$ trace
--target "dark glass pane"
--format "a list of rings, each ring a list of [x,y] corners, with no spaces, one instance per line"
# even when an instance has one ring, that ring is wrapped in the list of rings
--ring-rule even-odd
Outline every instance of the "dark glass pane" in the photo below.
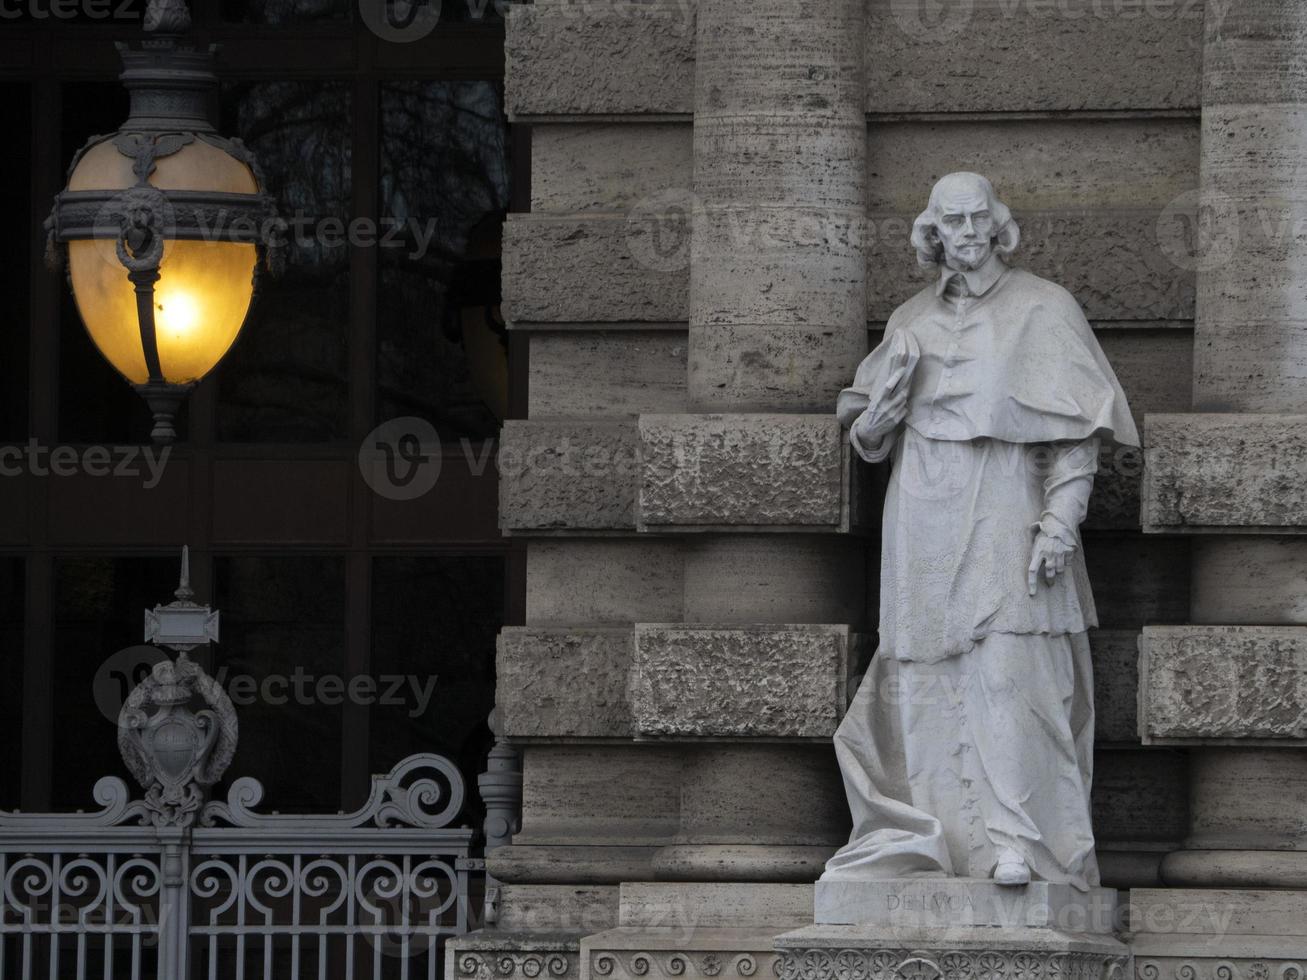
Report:
[[[143,644],[143,610],[171,601],[178,582],[179,564],[177,557],[132,558],[59,559],[55,566],[54,664],[59,702],[51,719],[53,742],[53,803],[56,809],[94,808],[93,786],[104,775],[116,775],[127,780],[136,792],[140,791],[122,761],[117,748],[117,714],[140,675],[141,657],[130,650]]]
[[[504,560],[498,557],[405,557],[377,559],[373,561],[372,616],[372,668],[382,693],[399,679],[401,685],[387,703],[374,703],[370,717],[370,763],[372,772],[386,772],[407,755],[424,751],[440,752],[458,763],[468,783],[470,797],[475,798],[476,775],[481,771],[492,739],[486,721],[495,701],[495,638],[504,621]]]
[[[283,218],[289,222],[286,272],[279,280],[263,276],[248,323],[220,370],[218,438],[228,441],[273,442],[330,441],[344,437],[348,405],[346,362],[350,307],[349,250],[345,236],[351,201],[351,152],[350,91],[345,83],[303,82],[238,83],[223,88],[223,131],[242,138],[257,155]]]
[[[84,329],[65,279],[61,287],[59,378],[59,434],[63,441],[86,443],[147,442],[152,420],[145,403],[99,352]],[[69,165],[75,153],[94,135],[115,131],[128,116],[128,95],[120,85],[99,81],[71,83],[63,85],[62,158]],[[185,427],[179,426],[179,435],[185,438]]]
[[[22,441],[27,435],[29,301],[30,297],[29,279],[32,262],[40,259],[39,232],[35,229],[26,239],[33,246],[0,263],[0,295],[4,295],[7,314],[5,325],[0,330],[0,441]],[[30,209],[31,123],[30,87],[25,84],[0,84],[0,131],[6,132],[9,145],[5,153],[0,154],[0,213],[24,217]]]
[[[380,193],[383,233],[393,237],[380,248],[381,281],[378,324],[378,421],[414,415],[431,421],[444,440],[495,435],[507,407],[507,340],[499,313],[501,230],[509,195],[508,140],[500,87],[492,82],[414,82],[384,82],[381,92],[382,160]]]
[[[280,26],[319,22],[348,22],[355,5],[349,0],[222,0],[222,16],[225,21]]]
[[[17,558],[0,558],[0,649],[5,659],[5,682],[0,687],[0,743],[6,747],[0,755],[0,809],[12,810],[21,807],[20,794],[22,756],[24,643],[24,562]]]
[[[442,0],[440,8],[440,21],[445,22],[453,22],[467,24],[479,24],[502,25],[505,13],[510,5],[510,0]]]
[[[117,29],[139,25],[142,21],[146,0],[55,0],[24,0],[17,2],[9,1],[4,8],[4,20],[8,25],[25,24],[58,28],[68,25],[95,25]]]
[[[344,661],[344,562],[339,558],[313,557],[287,558],[238,557],[215,561],[215,594],[222,616],[222,640],[215,658],[215,675],[232,697],[240,722],[240,743],[226,782],[245,775],[259,778],[266,790],[262,807],[290,812],[333,812],[341,806],[341,746]]]

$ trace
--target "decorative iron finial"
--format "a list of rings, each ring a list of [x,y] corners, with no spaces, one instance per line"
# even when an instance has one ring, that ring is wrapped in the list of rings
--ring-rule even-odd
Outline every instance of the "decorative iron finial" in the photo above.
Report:
[[[219,613],[193,601],[195,594],[190,585],[189,556],[188,546],[183,546],[179,586],[175,593],[175,601],[166,605],[161,605],[145,612],[145,641],[168,647],[183,654],[198,646],[204,646],[219,639]]]
[[[189,551],[188,545],[183,545],[179,588],[173,592],[179,604],[192,605],[195,594],[190,586]]]
[[[206,605],[196,605],[190,583],[189,548],[183,547],[176,601],[145,612],[145,641],[178,650],[177,661],[163,660],[130,694],[119,715],[118,743],[121,756],[146,793],[143,803],[146,819],[158,826],[190,826],[196,821],[210,788],[229,766],[237,747],[239,728],[233,704],[221,685],[186,655],[189,650],[218,639],[218,613]]]
[[[143,20],[143,28],[146,32],[165,35],[183,34],[190,30],[192,23],[190,12],[186,0],[148,0]]]

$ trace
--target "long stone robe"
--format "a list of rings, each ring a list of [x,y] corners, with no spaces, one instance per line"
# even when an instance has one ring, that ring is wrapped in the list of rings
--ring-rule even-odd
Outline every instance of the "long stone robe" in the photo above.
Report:
[[[905,423],[874,446],[851,439],[861,457],[893,464],[883,519],[879,650],[834,740],[855,824],[850,842],[828,862],[825,878],[884,878],[927,874],[984,877],[992,872],[1000,846],[1018,851],[1038,878],[1087,888],[1098,883],[1089,810],[1093,735],[1092,676],[1086,630],[1098,624],[1080,547],[1051,586],[1040,576],[1035,597],[1027,595],[1027,571],[1037,530],[1077,543],[1103,440],[1132,445],[1139,441],[1122,391],[1078,306],[1064,289],[1024,272],[990,264],[973,296],[961,277],[927,288],[894,312],[883,343],[865,359],[837,409],[846,425],[886,392],[899,331],[908,331],[921,355],[912,377]]]

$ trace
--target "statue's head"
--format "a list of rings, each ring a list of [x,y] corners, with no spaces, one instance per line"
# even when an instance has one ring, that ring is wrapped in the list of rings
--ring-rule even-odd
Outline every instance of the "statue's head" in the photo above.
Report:
[[[997,197],[990,182],[983,176],[968,172],[958,172],[943,177],[933,186],[927,208],[914,222],[911,241],[917,252],[919,264],[932,268],[943,262],[951,268],[962,270],[978,268],[995,252],[1004,257],[1012,253],[1019,243],[1019,229],[1008,208]]]

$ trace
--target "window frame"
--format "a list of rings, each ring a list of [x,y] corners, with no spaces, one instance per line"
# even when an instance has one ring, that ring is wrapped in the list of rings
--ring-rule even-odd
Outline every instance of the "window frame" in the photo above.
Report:
[[[445,446],[440,501],[402,513],[368,489],[356,463],[357,446],[374,427],[379,260],[377,250],[351,246],[347,438],[341,442],[244,444],[215,441],[217,375],[200,384],[189,397],[189,439],[175,447],[168,466],[178,481],[170,495],[149,501],[102,498],[93,478],[24,476],[0,479],[0,512],[24,518],[23,526],[0,525],[0,554],[25,559],[22,808],[29,811],[49,810],[59,665],[53,663],[54,562],[62,557],[175,555],[182,542],[190,546],[193,585],[201,602],[210,600],[215,557],[341,555],[345,558],[345,640],[347,676],[371,669],[372,559],[400,555],[498,555],[505,560],[504,623],[517,625],[525,620],[525,544],[497,532],[497,484],[493,466],[481,477],[459,472],[466,456],[459,446]],[[221,81],[344,80],[352,86],[352,218],[379,215],[380,85],[390,79],[504,82],[503,22],[443,24],[422,41],[395,45],[376,38],[358,20],[281,26],[223,22],[220,0],[192,0],[193,38],[199,45],[220,44],[216,67]],[[28,435],[43,447],[78,444],[59,440],[59,318],[66,278],[45,268],[43,220],[67,176],[60,141],[62,84],[90,80],[117,86],[120,67],[113,41],[140,38],[138,23],[71,24],[50,20],[8,25],[0,42],[0,80],[29,84],[33,124],[30,157],[28,371]],[[342,806],[350,808],[365,798],[369,781],[368,706],[344,705],[341,766]],[[330,474],[332,490],[319,501],[336,516],[320,535],[268,537],[263,507],[302,508],[308,498],[295,487],[318,486],[321,474]],[[529,209],[529,131],[509,122],[510,212]],[[525,336],[509,333],[509,418],[525,418],[527,373]],[[218,510],[217,499],[251,471],[271,475],[252,496]],[[84,512],[88,500],[101,511],[71,522],[69,516]]]

